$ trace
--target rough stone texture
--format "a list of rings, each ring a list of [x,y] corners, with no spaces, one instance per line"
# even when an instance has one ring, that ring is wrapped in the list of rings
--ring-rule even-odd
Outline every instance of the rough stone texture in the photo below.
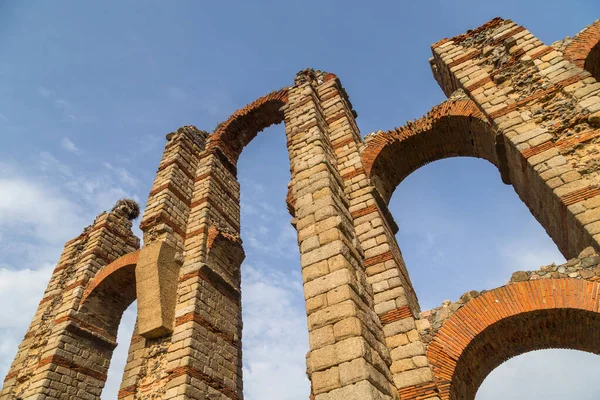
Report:
[[[116,345],[117,328],[123,312],[135,298],[135,282],[131,271],[126,268],[116,268],[116,273],[109,278],[103,272],[112,261],[139,248],[139,240],[131,233],[130,208],[116,207],[109,213],[103,213],[76,238],[66,243],[64,250],[51,278],[37,311],[5,379],[0,399],[31,398],[63,398],[68,396],[74,399],[98,398],[104,385],[112,352]],[[89,281],[95,276],[101,278]],[[85,288],[93,288],[86,292]]]
[[[598,302],[600,219],[600,82],[599,20],[574,37],[547,46],[512,21],[496,18],[478,28],[432,45],[431,71],[448,98],[423,117],[398,128],[361,136],[349,97],[335,74],[307,69],[299,72],[292,85],[257,99],[217,126],[213,134],[186,125],[169,135],[140,226],[144,234],[144,247],[131,232],[131,221],[140,213],[138,205],[121,199],[110,212],[101,214],[80,236],[67,243],[36,314],[0,391],[0,399],[100,398],[122,313],[137,298],[138,318],[131,341],[118,399],[242,399],[241,318],[240,268],[245,256],[240,235],[240,188],[237,179],[237,161],[243,149],[263,128],[284,121],[292,176],[286,200],[298,236],[310,342],[306,371],[311,382],[311,400],[472,399],[485,376],[502,361],[526,351],[551,347],[563,347],[597,352],[600,344]],[[457,156],[481,157],[495,165],[503,182],[511,185],[570,262],[514,273],[508,285],[488,291],[469,291],[456,302],[446,301],[441,307],[422,313],[395,235],[398,228],[386,205],[395,189],[411,172],[432,161]]]

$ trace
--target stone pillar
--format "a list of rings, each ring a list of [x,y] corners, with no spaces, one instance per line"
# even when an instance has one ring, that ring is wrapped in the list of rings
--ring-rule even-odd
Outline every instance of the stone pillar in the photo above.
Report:
[[[175,328],[175,309],[179,294],[178,289],[186,237],[186,233],[194,189],[195,172],[200,162],[199,154],[203,151],[208,134],[191,126],[185,126],[167,135],[167,142],[140,226],[144,233],[144,245],[140,252],[135,272],[138,313],[136,328],[132,338],[132,343],[119,394],[119,399],[132,399],[141,396],[164,396],[171,376],[168,366],[170,353],[177,350],[173,345],[173,332]]]
[[[288,148],[291,164],[291,191],[288,201],[292,208],[299,241],[309,330],[310,351],[307,357],[308,369],[313,394],[317,400],[352,399],[386,399],[399,398],[391,380],[388,351],[384,344],[380,323],[373,309],[373,293],[364,273],[361,250],[356,236],[344,183],[338,170],[338,164],[328,132],[329,128],[318,89],[325,79],[323,73],[307,70],[299,73],[293,86],[288,93],[288,103],[284,108]]]
[[[141,225],[144,232],[144,246],[140,254],[136,270],[138,309],[138,334],[150,339],[164,337],[172,333],[173,327],[179,270],[182,262],[187,223],[194,186],[195,171],[199,163],[198,154],[203,150],[207,134],[191,126],[187,126],[167,135],[168,141],[151,191]]]
[[[171,349],[167,357],[168,363],[167,368],[170,374],[164,399],[198,399],[213,398],[243,400],[241,347],[241,278],[240,269],[244,254],[239,237],[240,221],[239,183],[237,182],[235,165],[218,146],[211,146],[209,141],[204,151],[199,154],[200,161],[195,173],[195,180],[189,218],[186,230],[185,257],[179,278],[178,295]]]
[[[329,75],[329,79],[318,87],[318,91],[337,163],[349,202],[349,210],[360,247],[364,253],[364,264],[367,280],[371,285],[374,293],[373,307],[381,322],[386,344],[389,350],[392,362],[390,368],[395,385],[400,391],[401,398],[410,398],[417,395],[424,399],[436,396],[432,373],[425,354],[425,349],[417,330],[417,322],[415,318],[421,311],[401,253],[394,235],[398,229],[384,201],[367,177],[361,157],[364,146],[360,132],[355,121],[356,114],[345,91],[336,77]]]
[[[504,139],[510,177],[516,191],[555,242],[566,258],[572,258],[589,245],[599,248],[600,232],[600,184],[597,152],[598,148],[593,139],[600,135],[597,113],[600,109],[600,85],[590,74],[563,58],[560,52],[542,43],[524,28],[511,21],[496,18],[481,27],[451,39],[445,39],[432,46],[433,54],[431,61],[434,75],[447,95],[458,89],[463,89],[489,119]]]
[[[0,393],[0,399],[31,398],[61,398],[65,396],[74,399],[86,399],[99,397],[104,384],[112,352],[116,344],[116,333],[120,316],[116,316],[114,326],[106,327],[87,319],[85,314],[77,311],[86,285],[99,269],[125,254],[135,251],[139,246],[139,240],[131,231],[131,220],[140,212],[136,204],[130,201],[119,201],[111,212],[100,214],[93,223],[81,235],[67,243],[59,262],[53,273],[43,298],[16,356]]]

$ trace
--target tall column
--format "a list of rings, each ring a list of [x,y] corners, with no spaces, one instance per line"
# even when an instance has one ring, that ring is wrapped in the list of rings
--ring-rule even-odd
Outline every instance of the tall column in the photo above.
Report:
[[[511,21],[497,18],[472,31],[451,39],[445,39],[432,46],[433,56],[431,62],[434,75],[447,95],[459,88],[463,89],[489,119],[504,138],[511,182],[519,195],[556,243],[566,258],[572,258],[589,245],[599,248],[600,232],[600,171],[598,160],[598,146],[593,139],[599,136],[600,85],[590,74],[563,58],[560,52],[542,43],[527,30]]]
[[[362,256],[349,209],[349,203],[328,132],[328,126],[317,87],[324,82],[323,73],[307,70],[298,74],[294,87],[290,88],[288,104],[284,108],[287,140],[291,164],[291,191],[289,200],[294,212],[294,223],[298,232],[308,321],[310,348],[307,360],[313,394],[317,400],[352,399],[386,399],[399,398],[391,380],[388,351],[384,344],[380,323],[373,309],[373,294],[364,271]]]
[[[318,91],[337,163],[349,202],[349,208],[360,248],[364,251],[364,264],[367,280],[371,284],[374,294],[373,308],[381,322],[386,344],[390,352],[390,368],[395,386],[400,390],[401,398],[413,398],[417,396],[421,399],[435,398],[436,394],[432,372],[426,357],[425,348],[417,331],[417,327],[420,308],[401,253],[394,235],[398,229],[387,206],[366,175],[361,156],[364,146],[362,138],[355,120],[356,114],[345,91],[336,77],[329,75],[329,79],[318,87]]]
[[[185,237],[185,257],[179,278],[178,297],[171,350],[167,356],[170,375],[165,399],[200,399],[213,398],[239,400],[243,399],[241,344],[241,308],[240,269],[244,254],[239,237],[240,221],[239,182],[237,182],[235,165],[219,147],[207,145],[205,150],[199,154],[199,162],[195,174],[193,194]]]
[[[203,151],[208,134],[191,126],[185,126],[167,135],[167,142],[140,226],[144,233],[144,245],[140,252],[135,272],[138,313],[135,331],[132,338],[130,351],[119,393],[119,399],[131,399],[143,397],[157,397],[164,398],[173,375],[169,368],[169,356],[178,350],[174,333],[176,322],[175,309],[180,294],[179,285],[188,222],[194,190],[196,171],[200,162],[199,154]]]
[[[99,397],[104,384],[112,352],[116,344],[116,332],[120,315],[116,316],[114,326],[105,327],[95,321],[86,319],[86,315],[78,310],[85,286],[100,268],[121,256],[139,248],[139,241],[131,231],[131,220],[140,212],[136,204],[130,201],[119,201],[111,212],[100,214],[93,223],[79,236],[66,244],[59,262],[53,273],[46,291],[6,378],[0,395],[0,399],[31,398],[60,398],[66,396],[73,399],[85,399]]]

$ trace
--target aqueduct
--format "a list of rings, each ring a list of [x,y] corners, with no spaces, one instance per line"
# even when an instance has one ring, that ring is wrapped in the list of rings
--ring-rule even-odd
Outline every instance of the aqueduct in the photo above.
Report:
[[[488,372],[507,359],[530,350],[561,347],[600,353],[600,217],[600,19],[575,36],[548,46],[513,21],[496,18],[469,32],[434,43],[430,62],[433,74],[448,99],[421,118],[402,127],[361,137],[348,95],[335,75],[310,69],[299,72],[291,86],[268,94],[236,112],[211,134],[189,125],[170,133],[141,222],[143,247],[130,229],[138,211],[136,203],[121,201],[109,212],[100,214],[79,236],[67,243],[4,383],[0,399],[98,399],[104,386],[122,312],[137,298],[138,315],[118,399],[242,399],[240,273],[244,252],[240,235],[240,190],[237,178],[237,160],[246,145],[267,125],[285,122],[291,174],[287,203],[298,234],[310,344],[306,367],[314,400],[450,399],[471,400]],[[422,312],[395,237],[397,226],[386,206],[395,188],[413,171],[434,160],[458,156],[480,157],[495,165],[503,182],[511,185],[570,262],[536,271],[515,273],[507,285],[482,293],[468,292],[456,302]]]

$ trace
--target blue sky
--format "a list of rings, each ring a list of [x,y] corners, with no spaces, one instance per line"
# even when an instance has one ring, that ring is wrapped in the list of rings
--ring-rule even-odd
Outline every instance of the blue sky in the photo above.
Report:
[[[39,1],[19,2],[0,1],[0,169],[0,304],[15,304],[0,310],[0,376],[6,373],[65,241],[75,236],[101,211],[110,207],[118,197],[131,196],[144,205],[165,143],[164,135],[187,123],[209,131],[234,111],[267,92],[291,84],[296,71],[309,67],[336,72],[351,97],[362,133],[389,129],[420,116],[445,99],[429,69],[430,45],[443,37],[459,34],[496,16],[514,19],[547,43],[573,35],[600,15],[598,0],[565,1],[431,1],[427,2],[281,1],[252,2],[232,1],[114,2]],[[398,239],[423,308],[435,307],[445,299],[456,299],[466,290],[491,288],[504,284],[513,271],[563,261],[554,244],[490,163],[472,159],[455,159],[436,162],[413,173],[397,189],[389,206],[400,228]],[[309,395],[303,358],[308,348],[297,245],[284,202],[289,171],[283,126],[275,126],[260,134],[242,154],[239,165],[242,188],[242,236],[247,255],[243,268],[245,399],[305,399]],[[548,351],[517,357],[493,372],[480,390],[478,400],[509,398],[599,398],[600,388],[590,373],[600,366],[599,358],[575,352]],[[124,345],[117,350],[104,398],[114,398],[124,360]],[[127,311],[119,341],[124,344],[136,312]],[[591,384],[570,387],[575,380]]]

